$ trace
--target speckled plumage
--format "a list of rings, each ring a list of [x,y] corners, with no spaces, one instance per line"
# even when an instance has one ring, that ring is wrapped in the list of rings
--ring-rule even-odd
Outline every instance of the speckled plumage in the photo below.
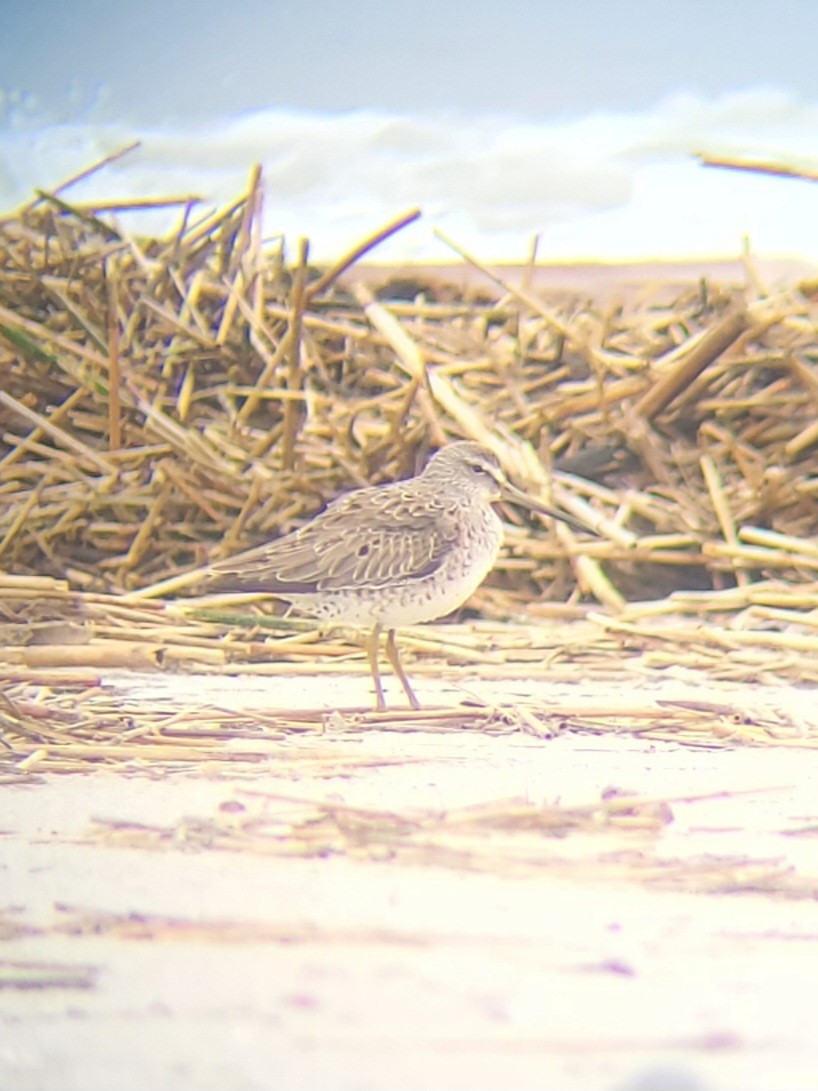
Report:
[[[370,628],[367,650],[376,690],[378,708],[386,707],[376,658],[380,631],[388,630],[386,651],[413,707],[420,707],[401,665],[395,642],[395,629],[442,617],[466,601],[493,567],[503,539],[502,523],[491,505],[503,497],[571,523],[573,519],[538,503],[512,487],[505,479],[494,455],[472,442],[458,442],[436,453],[417,478],[366,488],[343,495],[296,532],[211,566],[209,589],[259,591],[284,599],[307,616]]]

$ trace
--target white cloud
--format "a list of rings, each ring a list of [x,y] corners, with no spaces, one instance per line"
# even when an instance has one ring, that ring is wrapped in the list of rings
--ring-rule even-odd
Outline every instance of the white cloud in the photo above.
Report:
[[[135,137],[144,141],[141,149],[77,186],[69,195],[78,201],[197,192],[218,204],[240,194],[252,163],[263,162],[268,195],[266,233],[310,236],[316,258],[327,259],[409,205],[420,204],[428,216],[423,224],[393,240],[379,258],[443,256],[429,231],[432,223],[444,224],[485,259],[520,258],[533,231],[544,233],[543,254],[564,258],[684,257],[735,253],[745,232],[763,249],[818,257],[818,190],[801,183],[703,169],[692,158],[693,151],[722,151],[795,158],[817,154],[818,107],[777,90],[758,88],[710,99],[680,93],[643,112],[598,113],[536,124],[497,116],[436,115],[415,117],[372,110],[324,113],[278,109],[255,111],[185,129],[169,127],[133,131],[89,121],[63,125],[39,123],[31,116],[0,132],[0,200],[7,206],[27,198],[33,186],[47,188]]]

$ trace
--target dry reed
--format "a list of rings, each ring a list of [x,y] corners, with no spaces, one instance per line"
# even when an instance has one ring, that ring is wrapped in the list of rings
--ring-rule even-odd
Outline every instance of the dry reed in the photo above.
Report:
[[[463,254],[484,276],[478,292],[414,270],[390,276],[355,265],[385,237],[419,215],[415,209],[358,243],[329,270],[313,270],[304,241],[291,265],[281,243],[266,247],[261,234],[262,176],[255,169],[245,194],[218,212],[201,213],[195,196],[118,206],[71,204],[64,186],[0,221],[0,617],[6,691],[66,669],[85,679],[111,666],[277,670],[346,660],[349,644],[317,640],[314,627],[210,602],[170,602],[203,563],[293,529],[342,490],[414,472],[432,446],[463,436],[490,445],[517,480],[598,526],[603,538],[589,542],[511,511],[507,551],[469,607],[493,624],[488,655],[485,629],[436,629],[410,635],[409,646],[491,673],[557,673],[569,655],[601,672],[638,649],[655,666],[686,664],[736,679],[818,681],[818,503],[818,361],[815,296],[808,287],[768,292],[748,263],[747,284],[728,288],[703,281],[667,296],[667,285],[647,285],[615,302],[588,299],[581,290],[534,292],[530,265],[520,282]],[[165,238],[134,238],[115,217],[133,206],[180,204],[179,226]],[[580,642],[556,648],[540,621],[566,615],[591,617]],[[524,649],[500,621],[526,623]]]

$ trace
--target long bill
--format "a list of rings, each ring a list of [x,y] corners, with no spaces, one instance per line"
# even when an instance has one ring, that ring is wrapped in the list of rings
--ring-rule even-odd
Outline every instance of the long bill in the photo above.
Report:
[[[501,497],[510,502],[560,521],[578,531],[590,534],[596,537],[600,537],[599,533],[592,527],[568,514],[550,507],[544,504],[520,490],[506,481],[500,485]]]

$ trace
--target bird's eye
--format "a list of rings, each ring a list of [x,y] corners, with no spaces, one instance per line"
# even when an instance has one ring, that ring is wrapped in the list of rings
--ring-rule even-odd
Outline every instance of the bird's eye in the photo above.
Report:
[[[482,465],[478,463],[473,463],[469,465],[473,473],[480,475],[487,474],[486,468]]]

